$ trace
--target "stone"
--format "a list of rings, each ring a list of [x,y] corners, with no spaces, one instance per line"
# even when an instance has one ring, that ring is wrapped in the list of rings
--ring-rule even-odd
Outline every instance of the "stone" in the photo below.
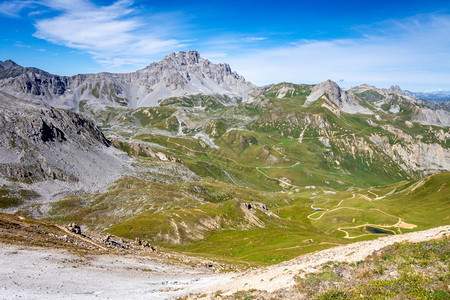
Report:
[[[68,226],[69,231],[70,231],[76,234],[81,234],[81,227],[75,223],[70,223]]]

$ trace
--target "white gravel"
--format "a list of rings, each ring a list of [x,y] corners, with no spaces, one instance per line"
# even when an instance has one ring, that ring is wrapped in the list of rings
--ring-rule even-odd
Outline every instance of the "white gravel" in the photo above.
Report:
[[[80,256],[62,251],[32,248],[25,248],[18,246],[0,244],[0,299],[128,299],[164,299],[176,297],[191,292],[198,292],[211,285],[215,285],[232,275],[226,274],[216,274],[204,267],[196,267],[168,264],[156,258],[129,256],[110,255]]]
[[[375,251],[394,243],[406,241],[417,242],[438,238],[450,234],[450,225],[402,235],[388,236],[374,240],[358,242],[301,256],[289,261],[265,268],[238,273],[215,273],[205,267],[194,267],[183,265],[169,264],[157,258],[149,257],[110,255],[80,256],[62,251],[24,247],[0,244],[0,299],[106,299],[166,299],[194,293],[214,293],[220,290],[224,295],[243,290],[258,289],[270,292],[293,285],[295,276],[317,271],[319,266],[329,261],[342,261],[353,262],[362,260]]]

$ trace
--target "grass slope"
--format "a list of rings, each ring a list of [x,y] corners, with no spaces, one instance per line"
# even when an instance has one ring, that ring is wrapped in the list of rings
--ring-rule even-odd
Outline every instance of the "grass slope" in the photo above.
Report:
[[[148,239],[154,244],[182,252],[214,259],[228,259],[233,262],[262,265],[280,262],[308,252],[354,241],[376,238],[385,232],[396,234],[425,229],[449,223],[450,211],[449,186],[450,173],[446,172],[422,179],[371,189],[338,192],[320,189],[302,189],[297,192],[266,192],[215,182],[176,183],[172,184],[152,183],[134,178],[123,179],[103,194],[71,196],[54,204],[48,215],[49,220],[60,222],[75,221],[93,228],[107,229],[110,233],[123,237]]]

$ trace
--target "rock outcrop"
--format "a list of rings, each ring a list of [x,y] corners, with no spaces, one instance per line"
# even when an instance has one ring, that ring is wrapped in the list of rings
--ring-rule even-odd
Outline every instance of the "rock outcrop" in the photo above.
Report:
[[[429,125],[450,126],[450,101],[431,101],[417,98],[417,94],[402,90],[398,85],[390,87],[389,89],[379,89],[373,86],[364,84],[353,88],[347,91],[352,95],[373,103],[379,109],[387,113],[394,114],[402,114],[410,119],[411,121]]]
[[[354,97],[346,91],[342,90],[336,83],[330,80],[328,80],[314,86],[311,91],[311,94],[307,98],[303,106],[308,106],[310,105],[325,95],[328,99],[339,107],[342,111],[353,114],[357,113],[366,114],[373,114],[373,112],[361,105],[361,103]]]
[[[48,180],[54,181],[67,182],[69,187],[75,190],[90,191],[101,190],[123,174],[127,174],[127,157],[118,150],[112,147],[101,131],[90,121],[71,111],[42,106],[12,97],[0,92],[0,177],[16,180],[27,183],[36,183]]]

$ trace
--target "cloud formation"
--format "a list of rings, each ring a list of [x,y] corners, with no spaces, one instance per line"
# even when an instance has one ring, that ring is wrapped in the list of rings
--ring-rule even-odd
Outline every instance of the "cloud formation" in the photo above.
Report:
[[[36,32],[35,37],[60,45],[90,53],[95,60],[110,67],[119,67],[123,65],[148,62],[148,58],[155,54],[170,51],[185,45],[183,41],[168,37],[171,33],[166,31],[176,22],[173,15],[165,15],[159,14],[147,15],[145,19],[137,14],[132,7],[133,2],[129,0],[119,0],[108,6],[98,6],[87,0],[43,0],[39,1],[12,1],[1,3],[0,10],[4,15],[15,17],[22,11],[26,9],[36,9],[40,7],[46,7],[53,12],[53,16],[41,17],[35,21]],[[160,29],[167,22],[165,30]]]
[[[36,1],[30,0],[23,0],[19,1],[5,1],[1,3],[0,4],[0,14],[7,16],[7,17],[18,18],[21,11],[26,8],[32,7],[34,6]]]

